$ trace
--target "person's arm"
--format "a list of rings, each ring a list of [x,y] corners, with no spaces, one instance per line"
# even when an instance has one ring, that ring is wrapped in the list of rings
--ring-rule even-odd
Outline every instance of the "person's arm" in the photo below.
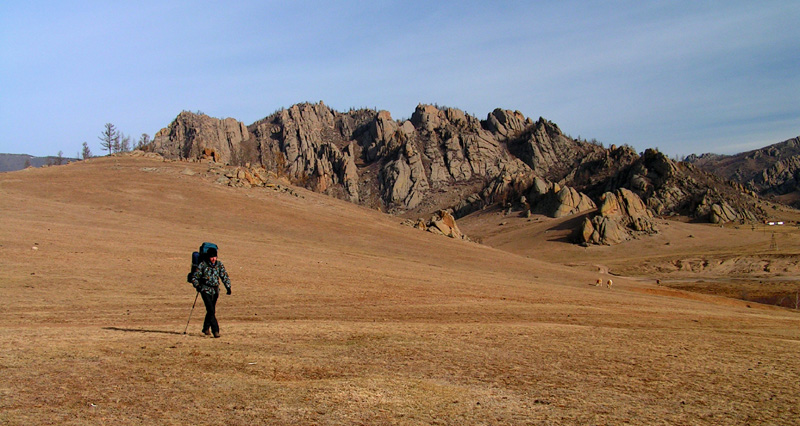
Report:
[[[219,265],[219,276],[222,281],[222,282],[226,289],[228,295],[232,294],[231,293],[231,284],[230,279],[228,275],[224,266],[221,261],[218,261]]]
[[[200,284],[202,275],[201,271],[205,269],[205,266],[203,262],[200,262],[193,274],[191,276],[191,282],[194,288],[199,292],[200,290]]]

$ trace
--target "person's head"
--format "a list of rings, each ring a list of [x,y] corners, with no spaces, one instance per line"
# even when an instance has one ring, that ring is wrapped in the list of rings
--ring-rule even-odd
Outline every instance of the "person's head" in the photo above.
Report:
[[[213,248],[210,248],[207,252],[207,257],[210,263],[214,264],[217,260],[217,250]]]

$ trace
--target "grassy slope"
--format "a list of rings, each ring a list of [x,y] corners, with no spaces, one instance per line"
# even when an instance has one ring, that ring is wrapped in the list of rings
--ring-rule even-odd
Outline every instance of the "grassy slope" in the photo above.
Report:
[[[2,289],[6,300],[0,318],[0,424],[515,424],[792,423],[799,416],[800,322],[794,312],[709,296],[683,297],[683,293],[619,277],[611,290],[589,286],[600,273],[586,265],[603,264],[603,256],[582,258],[576,248],[549,241],[549,263],[471,243],[451,240],[398,225],[402,220],[298,189],[302,198],[269,190],[224,188],[201,178],[205,165],[120,157],[0,175],[0,252],[4,261]],[[203,306],[195,308],[188,335],[182,335],[195,293],[185,281],[190,252],[203,241],[215,241],[233,281],[233,296],[222,296],[217,307],[223,338],[211,339],[200,336]]]

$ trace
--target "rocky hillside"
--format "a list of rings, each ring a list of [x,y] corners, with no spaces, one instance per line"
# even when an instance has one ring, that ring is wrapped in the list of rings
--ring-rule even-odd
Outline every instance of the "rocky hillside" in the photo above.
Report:
[[[223,120],[183,111],[169,126],[158,132],[148,149],[169,158],[187,160],[207,158],[219,163],[257,167],[306,188],[410,218],[428,217],[439,210],[452,210],[457,218],[488,206],[499,205],[506,209],[547,214],[554,217],[591,211],[613,197],[624,202],[637,198],[651,212],[617,222],[623,227],[630,225],[642,232],[655,232],[654,227],[642,223],[652,216],[680,214],[714,222],[757,220],[765,215],[756,205],[754,194],[738,184],[732,185],[689,164],[676,164],[658,151],[650,150],[640,155],[627,146],[608,148],[565,136],[556,124],[543,118],[533,120],[516,111],[495,109],[483,121],[458,109],[419,104],[409,120],[395,121],[387,111],[363,110],[336,112],[322,103],[305,103],[286,108],[248,126],[231,118]],[[598,234],[589,241],[604,243],[603,236]],[[614,218],[627,209],[614,209]],[[618,194],[623,187],[631,193]]]
[[[739,183],[763,196],[773,197],[796,207],[800,207],[800,161],[800,136],[789,140],[759,149],[729,156],[712,154],[694,155],[687,157],[686,161],[695,165],[703,170],[714,173],[722,177]]]

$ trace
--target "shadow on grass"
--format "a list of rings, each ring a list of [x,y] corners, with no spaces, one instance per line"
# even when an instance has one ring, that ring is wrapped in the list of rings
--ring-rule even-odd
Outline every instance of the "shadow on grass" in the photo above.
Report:
[[[103,329],[108,330],[128,332],[154,333],[165,334],[182,335],[185,334],[181,332],[167,331],[159,330],[137,329],[131,328],[109,327],[103,327]]]
[[[573,236],[573,232],[582,224],[583,220],[596,212],[596,210],[592,210],[580,214],[557,224],[549,228],[548,231],[571,231],[568,233],[558,237],[548,238],[548,241],[561,242],[563,243],[574,244]]]

